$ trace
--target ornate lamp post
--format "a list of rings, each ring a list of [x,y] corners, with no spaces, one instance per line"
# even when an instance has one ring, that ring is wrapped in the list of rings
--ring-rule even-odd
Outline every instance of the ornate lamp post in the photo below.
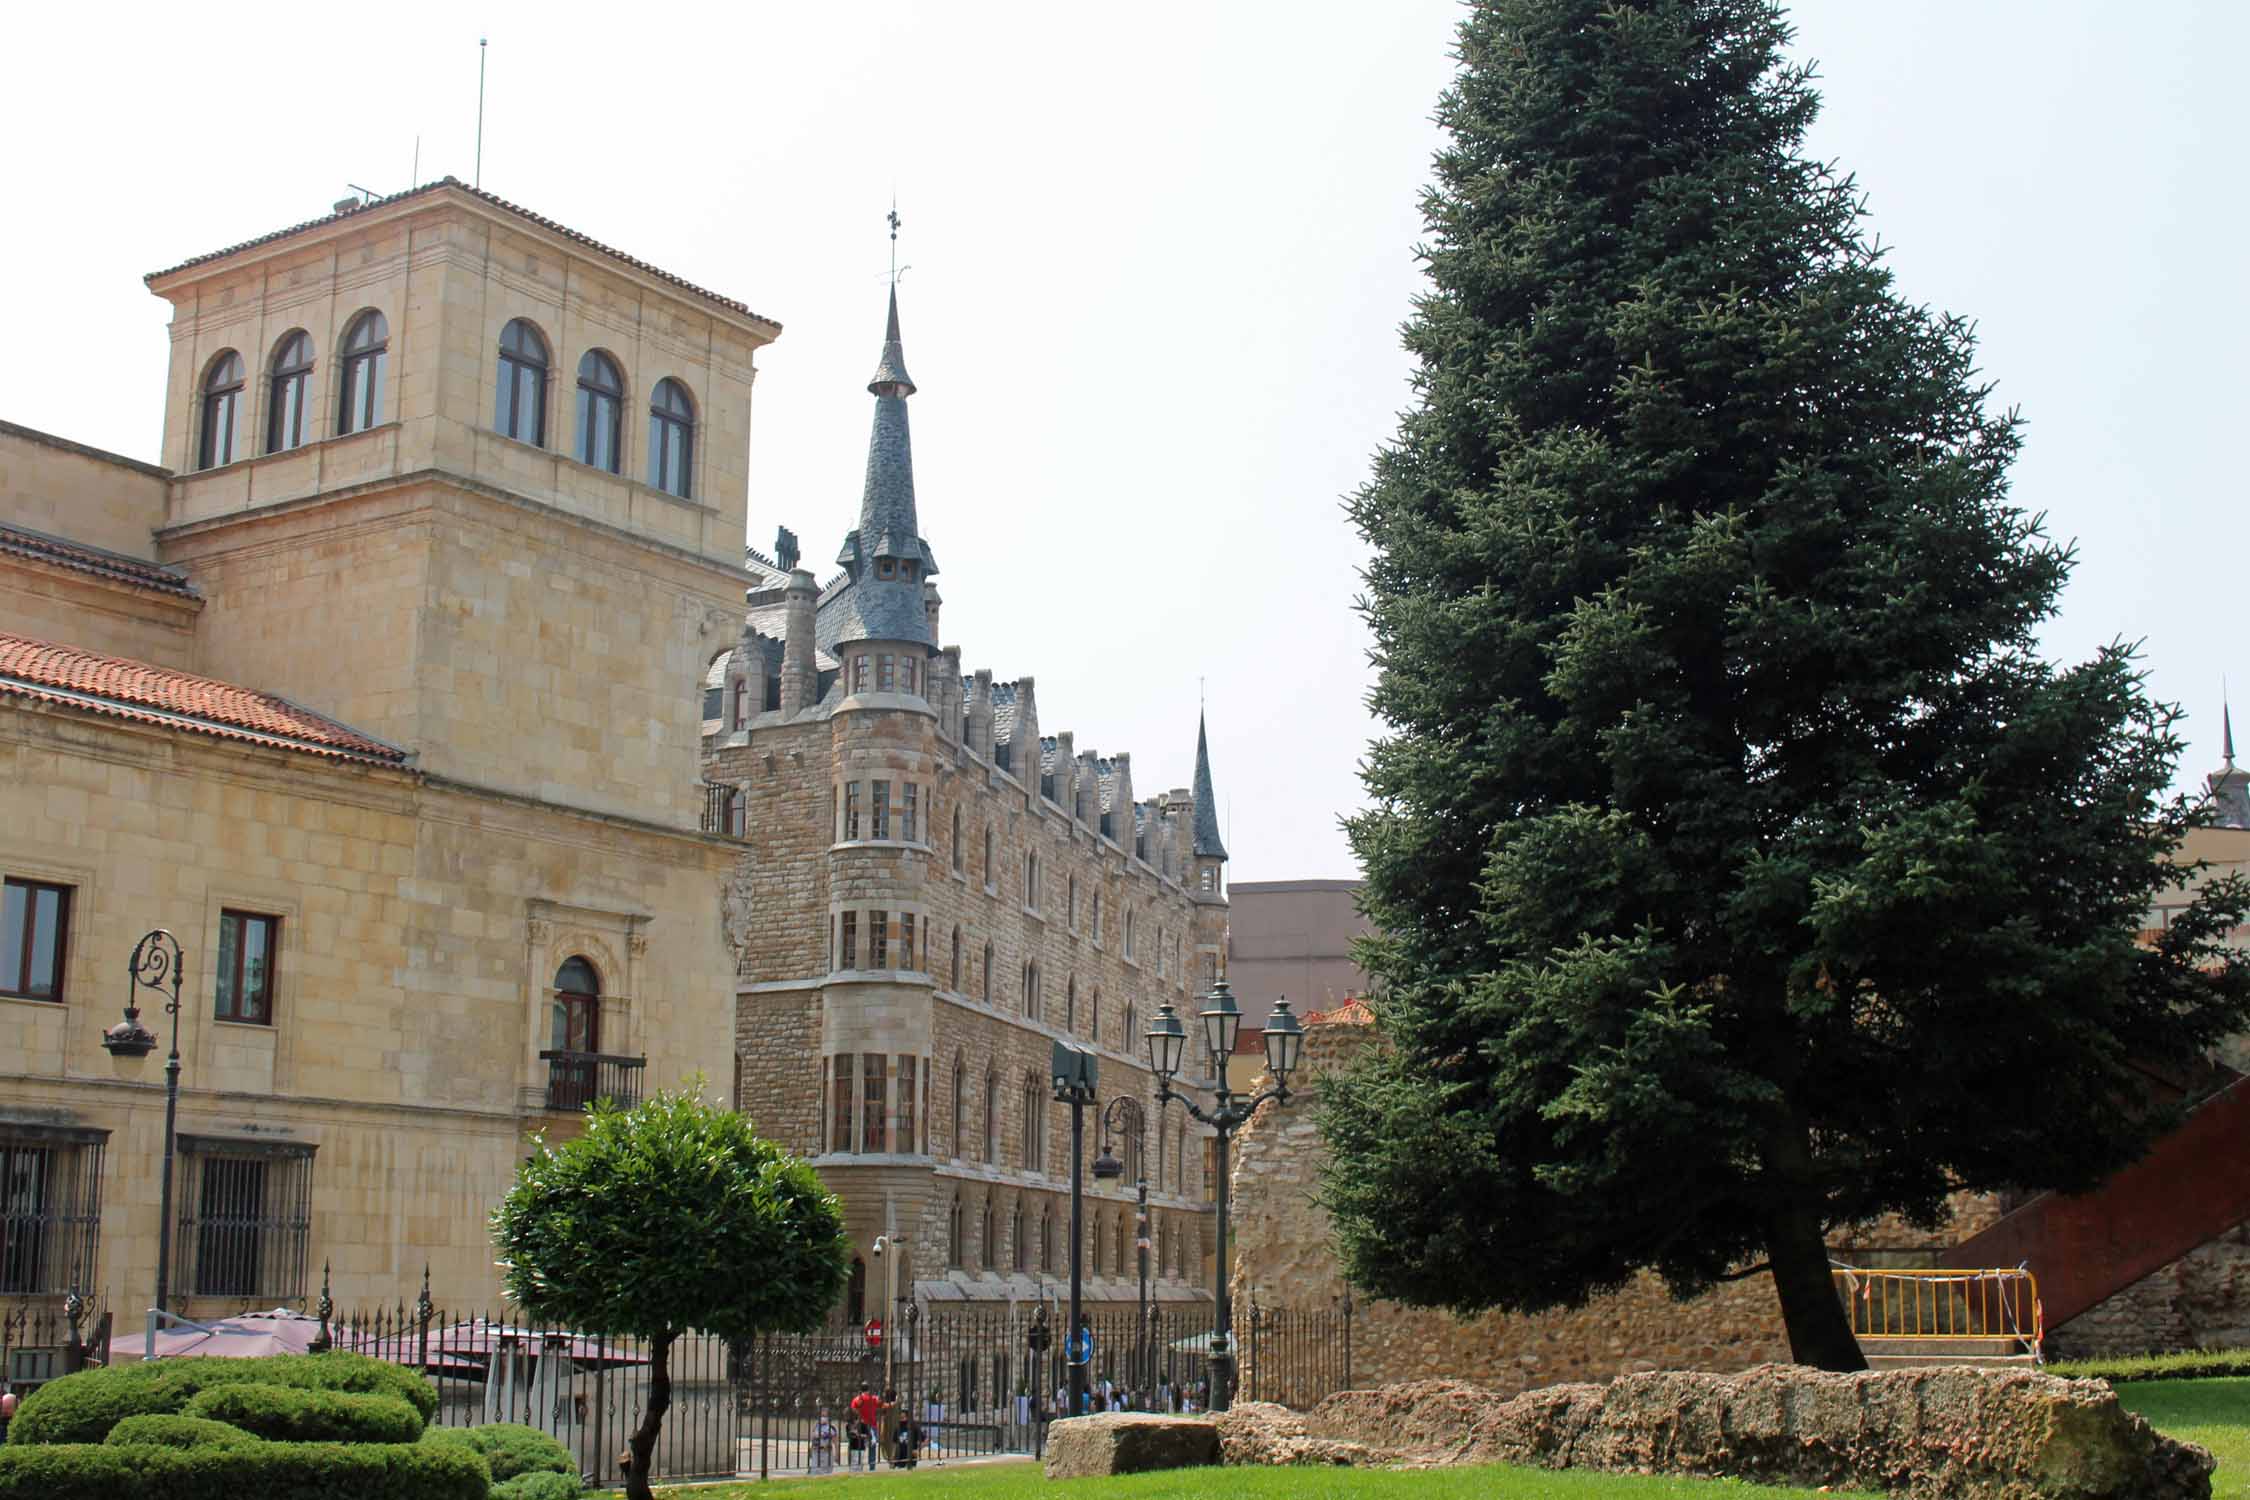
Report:
[[[1302,1054],[1303,1028],[1284,1000],[1277,1002],[1263,1032],[1268,1068],[1276,1081],[1270,1090],[1250,1096],[1235,1095],[1228,1086],[1226,1069],[1239,1032],[1242,1017],[1222,971],[1201,1014],[1215,1104],[1208,1113],[1186,1095],[1175,1092],[1171,1083],[1181,1064],[1187,1041],[1186,1029],[1171,1003],[1163,1004],[1145,1032],[1160,1106],[1178,1098],[1191,1117],[1213,1128],[1216,1134],[1217,1208],[1217,1259],[1216,1323],[1209,1356],[1213,1367],[1211,1410],[1224,1412],[1231,1404],[1234,1362],[1229,1284],[1228,1229],[1230,1191],[1228,1158],[1231,1136],[1268,1099],[1284,1105],[1291,1096],[1286,1082]]]
[[[1138,1297],[1136,1323],[1136,1348],[1131,1381],[1137,1387],[1146,1387],[1150,1232],[1148,1212],[1148,1186],[1145,1173],[1145,1111],[1137,1098],[1122,1094],[1105,1106],[1101,1118],[1101,1144],[1092,1168],[1096,1180],[1113,1181],[1122,1178],[1125,1165],[1111,1153],[1111,1143],[1120,1116],[1128,1121],[1131,1132],[1144,1143],[1143,1148],[1135,1152],[1135,1185],[1137,1206],[1136,1243],[1138,1266]]]
[[[149,989],[163,999],[163,1011],[172,1018],[171,1039],[166,1066],[166,1098],[155,1297],[146,1322],[145,1359],[155,1359],[155,1340],[160,1321],[168,1319],[169,1282],[177,1109],[181,1063],[178,1047],[182,950],[176,939],[166,930],[155,928],[138,941],[130,960],[128,998],[122,1021],[104,1031],[102,1045],[115,1057],[138,1059],[150,1054],[158,1040],[141,1022],[135,1000],[140,989]]]
[[[1059,1040],[1051,1044],[1053,1099],[1071,1106],[1071,1200],[1068,1249],[1070,1277],[1069,1312],[1064,1344],[1068,1377],[1069,1416],[1082,1415],[1086,1408],[1087,1375],[1091,1352],[1091,1335],[1086,1329],[1082,1311],[1082,1264],[1083,1130],[1085,1109],[1096,1102],[1097,1060],[1093,1052]]]

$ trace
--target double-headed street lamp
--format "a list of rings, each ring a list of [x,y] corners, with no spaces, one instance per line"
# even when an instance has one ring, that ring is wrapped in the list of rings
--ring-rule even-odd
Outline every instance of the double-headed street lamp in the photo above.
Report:
[[[1286,1081],[1300,1059],[1304,1030],[1285,1000],[1278,1001],[1264,1028],[1265,1053],[1275,1086],[1262,1093],[1238,1096],[1229,1087],[1226,1068],[1234,1052],[1242,1018],[1222,970],[1201,1013],[1215,1104],[1208,1113],[1171,1087],[1186,1050],[1187,1032],[1173,1005],[1163,1004],[1145,1033],[1160,1106],[1177,1098],[1191,1117],[1213,1128],[1216,1134],[1217,1250],[1216,1326],[1210,1344],[1210,1361],[1213,1368],[1211,1410],[1224,1411],[1231,1405],[1234,1359],[1231,1337],[1231,1301],[1228,1283],[1229,1143],[1232,1135],[1267,1100],[1285,1104],[1291,1096]]]
[[[169,1320],[168,1301],[177,1107],[181,1061],[178,1045],[182,951],[176,939],[167,930],[157,929],[145,934],[132,952],[125,1019],[104,1031],[102,1045],[115,1057],[138,1059],[153,1051],[158,1039],[140,1022],[140,1011],[134,1003],[140,989],[149,989],[163,998],[163,1011],[172,1018],[170,1047],[166,1067],[166,1098],[155,1297],[146,1322],[145,1359],[155,1359],[155,1341],[160,1321]]]
[[[1135,1361],[1130,1379],[1134,1386],[1145,1389],[1147,1382],[1148,1295],[1150,1238],[1148,1191],[1145,1169],[1146,1114],[1138,1099],[1126,1094],[1113,1098],[1102,1112],[1100,1149],[1091,1169],[1097,1180],[1114,1181],[1123,1177],[1126,1165],[1110,1152],[1119,1117],[1129,1120],[1128,1128],[1138,1145],[1133,1152],[1137,1206],[1136,1243],[1138,1266],[1138,1290]]]
[[[1084,1325],[1082,1310],[1082,1272],[1083,1130],[1085,1109],[1097,1102],[1097,1058],[1091,1050],[1058,1040],[1053,1043],[1051,1071],[1054,1099],[1071,1107],[1071,1202],[1068,1251],[1070,1278],[1069,1312],[1064,1341],[1068,1379],[1068,1416],[1078,1416],[1086,1410],[1087,1368],[1091,1353],[1091,1338]]]

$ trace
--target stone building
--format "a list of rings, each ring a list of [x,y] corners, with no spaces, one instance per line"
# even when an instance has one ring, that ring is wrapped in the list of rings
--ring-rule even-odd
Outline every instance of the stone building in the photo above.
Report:
[[[895,288],[871,392],[875,405],[861,511],[825,584],[799,564],[794,536],[783,530],[773,559],[755,555],[740,636],[709,663],[702,740],[713,822],[741,844],[726,895],[737,938],[737,1095],[764,1131],[809,1156],[842,1196],[859,1246],[888,1233],[905,1255],[869,1290],[865,1257],[855,1271],[853,1310],[879,1310],[891,1275],[926,1302],[1026,1300],[1052,1294],[1067,1277],[1069,1114],[1051,1098],[1051,1046],[1064,1039],[1098,1053],[1103,1097],[1154,1098],[1141,1031],[1162,1002],[1191,1009],[1224,949],[1227,902],[1207,748],[1199,733],[1193,787],[1137,796],[1129,754],[1103,754],[1043,725],[1034,680],[963,669],[960,648],[941,644],[938,564],[917,508],[906,405],[916,388],[906,369]],[[1126,1174],[1117,1187],[1087,1179],[1087,1295],[1129,1301],[1137,1296],[1135,1178],[1147,1178],[1152,1296],[1175,1301],[1208,1296],[1209,1217],[1202,1131],[1179,1110],[1149,1110],[1114,1143]]]
[[[171,1238],[174,1309],[196,1316],[309,1300],[328,1265],[340,1304],[411,1299],[425,1269],[445,1302],[497,1296],[486,1220],[534,1131],[572,1132],[586,1102],[703,1081],[822,1162],[864,1244],[885,1227],[911,1236],[915,1265],[1002,1297],[1054,1270],[1062,1129],[1039,1097],[1052,1035],[1100,1043],[1109,1087],[1147,1092],[1135,1030],[1223,940],[1222,851],[1186,790],[1136,800],[1129,762],[1042,737],[1032,681],[966,680],[936,640],[935,562],[915,522],[896,337],[886,351],[866,512],[833,585],[744,554],[754,361],[776,321],[451,178],[201,256],[147,278],[174,309],[159,465],[0,423],[0,1302],[93,1294],[130,1325],[150,1303],[160,1233]],[[139,1060],[106,1051],[137,939],[160,926],[181,946],[179,1167],[171,1222],[159,1224],[167,1016],[141,991],[161,1045]],[[1202,1264],[1202,1186],[1175,1110],[1136,1146],[1153,1180],[1165,1293],[1182,1296]],[[1132,1250],[1117,1193],[1098,1191],[1092,1262],[1113,1293]]]

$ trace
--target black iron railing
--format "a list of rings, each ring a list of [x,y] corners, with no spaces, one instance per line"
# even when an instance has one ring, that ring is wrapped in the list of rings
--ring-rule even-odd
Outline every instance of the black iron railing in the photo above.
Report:
[[[920,1462],[1040,1452],[1051,1421],[1063,1414],[1067,1373],[1061,1338],[1032,1343],[1033,1306],[887,1310],[870,1301],[814,1332],[729,1341],[704,1334],[684,1334],[670,1349],[671,1399],[652,1466],[661,1481],[817,1473],[849,1466],[849,1402],[863,1386],[895,1393],[894,1413],[914,1418],[924,1439]],[[535,1323],[511,1308],[444,1310],[402,1301],[338,1314],[331,1323],[332,1344],[423,1370],[439,1390],[438,1426],[513,1421],[548,1430],[576,1454],[582,1471],[614,1483],[617,1452],[638,1423],[650,1380],[645,1341]],[[1208,1409],[1212,1310],[1207,1303],[1159,1305],[1143,1320],[1131,1304],[1098,1306],[1087,1318],[1094,1340],[1087,1385],[1114,1406],[1140,1410]],[[1348,1361],[1349,1319],[1325,1312],[1277,1314],[1254,1309],[1242,1331],[1257,1355],[1244,1363],[1246,1398],[1255,1380],[1262,1395],[1310,1405],[1340,1387]],[[1060,1310],[1049,1305],[1045,1326],[1060,1329]]]
[[[705,783],[703,787],[704,797],[700,820],[700,831],[740,838],[746,836],[746,804],[741,789],[732,785]]]
[[[545,1105],[549,1110],[581,1111],[599,1099],[608,1101],[620,1108],[631,1108],[640,1101],[642,1073],[646,1063],[645,1057],[612,1055],[566,1050],[544,1050],[538,1056],[549,1065]]]

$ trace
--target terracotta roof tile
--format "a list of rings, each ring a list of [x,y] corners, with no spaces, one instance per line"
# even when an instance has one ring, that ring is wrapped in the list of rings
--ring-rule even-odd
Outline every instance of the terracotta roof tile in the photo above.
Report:
[[[147,663],[93,653],[45,641],[0,633],[0,694],[15,694],[134,720],[263,745],[357,761],[398,765],[408,759],[405,751],[273,695]]]
[[[181,572],[157,564],[18,527],[0,524],[0,553],[53,563],[74,570],[184,598],[196,598],[197,592]]]
[[[318,217],[211,252],[199,255],[144,276],[145,283],[301,233],[380,207],[450,188],[516,215],[573,242],[585,246],[666,283],[696,295],[739,314],[779,328],[779,322],[755,312],[741,302],[709,290],[497,196],[448,177],[370,201],[347,210]]]
[[[1321,1024],[1344,1025],[1373,1025],[1375,1019],[1373,1011],[1362,998],[1354,997],[1348,999],[1342,1004],[1327,1011],[1309,1013],[1302,1017],[1303,1024],[1308,1026]]]

